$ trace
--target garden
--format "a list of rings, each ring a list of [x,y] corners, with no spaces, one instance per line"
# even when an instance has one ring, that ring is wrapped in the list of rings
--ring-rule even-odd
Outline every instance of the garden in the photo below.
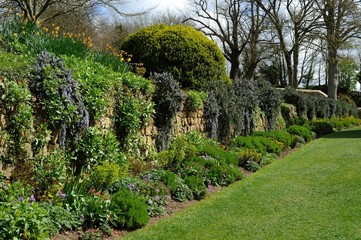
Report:
[[[81,231],[79,239],[99,239],[111,236],[120,230],[132,230],[144,227],[151,218],[164,215],[167,203],[171,201],[182,202],[205,199],[215,187],[224,187],[245,178],[247,172],[254,172],[278,159],[285,153],[323,135],[361,124],[355,103],[348,96],[337,100],[305,94],[290,88],[281,91],[261,79],[250,81],[241,80],[231,81],[227,75],[225,59],[216,44],[192,27],[157,25],[146,28],[128,37],[122,44],[122,51],[117,51],[110,47],[103,51],[92,48],[92,39],[84,35],[61,32],[57,25],[47,29],[37,23],[24,21],[20,18],[2,24],[0,30],[0,239],[48,239],[67,231]],[[204,132],[186,131],[182,134],[174,134],[175,120],[182,111],[195,112],[204,111]],[[145,141],[140,132],[151,125],[158,130],[149,143]]]

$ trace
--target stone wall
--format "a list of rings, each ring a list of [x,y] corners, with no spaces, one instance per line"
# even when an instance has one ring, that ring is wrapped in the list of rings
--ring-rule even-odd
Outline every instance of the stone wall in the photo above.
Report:
[[[206,122],[203,109],[196,112],[193,112],[185,110],[181,111],[177,115],[173,120],[172,137],[175,137],[186,133],[191,131],[195,131],[203,133],[206,131],[206,125],[205,127]],[[152,120],[146,127],[142,129],[139,133],[140,137],[144,140],[142,141],[148,145],[155,146],[155,140],[159,131]]]

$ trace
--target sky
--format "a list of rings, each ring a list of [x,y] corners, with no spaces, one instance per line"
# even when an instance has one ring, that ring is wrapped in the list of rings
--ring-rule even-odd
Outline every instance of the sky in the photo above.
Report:
[[[154,7],[156,7],[155,11],[171,10],[172,11],[184,10],[187,4],[187,0],[130,0],[128,1],[130,2],[125,5],[121,7],[125,9],[126,9],[127,12],[132,11],[140,11],[148,9]]]

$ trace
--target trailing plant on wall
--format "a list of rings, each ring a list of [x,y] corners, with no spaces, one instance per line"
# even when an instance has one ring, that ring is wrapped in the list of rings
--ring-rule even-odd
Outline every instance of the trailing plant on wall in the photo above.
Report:
[[[288,103],[292,104],[296,106],[298,116],[301,117],[307,118],[307,99],[305,95],[296,91],[295,89],[288,87],[284,90],[283,94],[283,98],[286,103]]]
[[[217,132],[219,121],[219,117],[221,113],[221,109],[213,92],[212,92],[210,93],[209,93],[208,97],[205,102],[205,111],[206,125],[206,129],[208,133],[208,136],[213,139],[217,139]]]
[[[171,135],[172,121],[178,112],[182,109],[185,98],[185,96],[182,92],[178,84],[171,74],[167,73],[157,74],[157,73],[152,76],[156,85],[156,90],[154,98],[156,108],[155,122],[158,129],[158,136],[156,142],[157,147],[160,151],[168,148],[171,139]]]
[[[257,86],[257,91],[260,109],[264,112],[266,117],[267,123],[267,128],[268,130],[272,130],[276,124],[277,118],[280,112],[280,107],[282,102],[281,95],[277,90],[273,88],[269,81],[258,81]]]
[[[233,83],[232,90],[234,94],[236,100],[236,104],[242,105],[241,115],[237,123],[237,119],[236,122],[235,131],[236,135],[242,134],[246,136],[252,134],[256,126],[255,111],[258,104],[258,97],[256,91],[256,87],[253,81],[245,80],[238,80]]]
[[[66,70],[61,59],[53,56],[47,52],[43,52],[39,55],[38,55],[29,79],[29,87],[36,100],[38,106],[48,118],[51,127],[54,131],[58,131],[59,139],[59,145],[64,149],[66,148],[67,144],[73,142],[77,135],[89,127],[89,114],[83,102],[82,97],[79,92],[79,85],[77,81],[73,79],[70,71]]]

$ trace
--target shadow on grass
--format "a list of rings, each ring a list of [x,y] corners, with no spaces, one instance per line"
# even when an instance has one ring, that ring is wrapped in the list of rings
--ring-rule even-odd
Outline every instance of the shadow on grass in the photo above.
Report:
[[[337,132],[320,137],[322,138],[361,138],[361,130],[347,130],[343,131]]]

